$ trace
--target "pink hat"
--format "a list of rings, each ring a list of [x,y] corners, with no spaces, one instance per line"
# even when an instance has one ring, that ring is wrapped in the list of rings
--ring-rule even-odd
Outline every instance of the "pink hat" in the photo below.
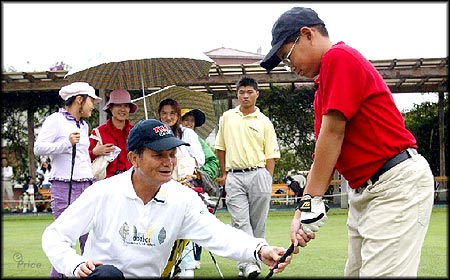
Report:
[[[137,105],[131,102],[131,99],[130,94],[127,90],[119,89],[118,90],[114,90],[110,93],[110,97],[109,100],[103,109],[105,111],[109,109],[110,104],[124,104],[128,103],[130,106],[130,113],[134,113],[137,109]]]
[[[66,101],[67,100],[71,97],[79,95],[84,95],[86,94],[91,97],[95,100],[100,100],[102,99],[95,94],[95,89],[87,83],[85,82],[75,82],[73,83],[65,86],[60,89],[59,94],[62,99]]]

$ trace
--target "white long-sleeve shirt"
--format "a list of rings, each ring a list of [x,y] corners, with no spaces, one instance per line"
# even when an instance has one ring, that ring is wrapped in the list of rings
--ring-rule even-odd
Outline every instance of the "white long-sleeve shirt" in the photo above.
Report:
[[[123,173],[94,183],[51,224],[45,230],[42,237],[42,247],[55,269],[71,277],[77,265],[89,259],[101,261],[105,264],[112,264],[121,270],[125,277],[160,277],[168,260],[172,247],[176,239],[188,239],[204,247],[215,254],[236,260],[255,261],[255,253],[258,246],[262,243],[266,244],[265,239],[255,238],[240,230],[223,223],[210,213],[197,194],[192,190],[173,180],[162,185],[156,196],[145,205],[135,192],[131,180],[133,168]],[[72,247],[80,235],[90,232],[82,257]]]
[[[91,162],[88,151],[89,144],[89,129],[88,124],[84,121],[80,122],[80,128],[78,128],[75,120],[67,119],[63,112],[66,110],[62,109],[52,114],[46,118],[38,135],[34,145],[34,151],[35,155],[52,155],[52,167],[50,176],[50,180],[55,179],[65,181],[69,181],[70,177],[72,160],[72,145],[69,140],[69,134],[76,131],[80,131],[80,141],[76,145],[76,154],[73,178],[74,181],[81,181],[95,178],[93,172]]]

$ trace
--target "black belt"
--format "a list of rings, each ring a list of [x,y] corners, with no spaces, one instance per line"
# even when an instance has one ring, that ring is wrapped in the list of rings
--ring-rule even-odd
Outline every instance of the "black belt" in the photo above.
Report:
[[[409,154],[408,150],[413,154],[418,154],[417,150],[413,148],[408,148],[387,161],[384,165],[375,172],[370,178],[370,180],[371,184],[375,184],[379,179],[380,176],[384,173],[400,163],[411,157],[410,152]],[[356,194],[357,193],[361,192],[365,189],[364,188],[368,186],[367,182],[360,187],[355,189]]]
[[[240,169],[234,169],[232,168],[227,171],[227,172],[236,173],[243,172],[247,172],[254,171],[260,168],[261,168],[263,167],[253,166],[255,167],[251,167]]]

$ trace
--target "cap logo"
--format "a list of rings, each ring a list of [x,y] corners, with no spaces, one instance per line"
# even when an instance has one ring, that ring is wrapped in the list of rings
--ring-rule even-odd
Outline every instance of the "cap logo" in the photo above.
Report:
[[[160,137],[161,135],[161,137],[171,133],[167,126],[165,125],[159,125],[161,126],[157,126],[153,128],[153,131],[159,135]]]

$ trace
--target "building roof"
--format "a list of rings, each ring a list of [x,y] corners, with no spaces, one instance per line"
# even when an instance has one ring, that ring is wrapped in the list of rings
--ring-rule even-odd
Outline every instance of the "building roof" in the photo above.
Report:
[[[264,57],[265,56],[260,53],[255,53],[238,50],[237,49],[221,47],[222,48],[217,48],[203,53],[212,59],[217,58],[234,58],[253,59],[260,60],[264,58]]]
[[[393,93],[436,92],[448,92],[448,57],[438,58],[392,59],[371,61],[375,67],[380,73]],[[276,85],[302,85],[309,86],[313,85],[313,80],[298,75],[285,69],[281,64],[269,72],[258,64],[242,64],[222,65],[213,63],[209,72],[209,77],[205,79],[192,80],[188,82],[177,84],[193,90],[204,91],[212,94],[214,99],[230,99],[235,95],[235,83],[243,76],[249,76],[255,78],[258,82],[260,89],[266,89]],[[64,77],[67,71],[60,70],[56,71],[30,72],[2,72],[2,95],[6,94],[37,93],[43,91],[57,93],[61,87],[70,83]],[[150,87],[145,90],[151,92],[161,89],[160,87]]]

